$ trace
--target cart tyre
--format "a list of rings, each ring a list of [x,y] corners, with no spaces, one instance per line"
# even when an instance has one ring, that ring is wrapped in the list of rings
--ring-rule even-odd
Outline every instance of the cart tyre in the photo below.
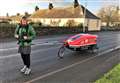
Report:
[[[93,45],[92,47],[92,51],[93,53],[97,53],[98,52],[98,48],[97,45]]]
[[[63,46],[59,49],[58,54],[58,56],[59,58],[63,58],[65,50],[65,47]]]

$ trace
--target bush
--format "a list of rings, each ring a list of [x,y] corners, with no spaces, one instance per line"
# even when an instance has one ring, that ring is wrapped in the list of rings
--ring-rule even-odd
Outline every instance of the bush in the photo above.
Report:
[[[83,23],[81,23],[79,24],[78,25],[79,28],[83,28]]]
[[[82,32],[82,28],[76,27],[55,27],[45,26],[47,27],[43,26],[40,26],[39,23],[34,23],[32,24],[37,34],[37,36],[45,35],[49,35],[64,34],[74,33],[78,33]],[[16,26],[15,24],[6,24],[8,25],[4,24],[0,24],[0,38],[13,37],[14,35],[14,33]]]
[[[1,38],[13,36],[15,34],[13,34],[16,27],[16,25],[14,24],[12,24],[0,23],[0,36]]]
[[[31,22],[30,24],[34,27],[41,27],[42,25],[42,23],[40,22]]]
[[[114,27],[106,27],[102,26],[101,29],[103,31],[120,31],[120,27],[119,26],[117,27],[118,26]]]
[[[68,20],[66,24],[68,27],[72,27],[75,26],[75,21],[73,20]]]

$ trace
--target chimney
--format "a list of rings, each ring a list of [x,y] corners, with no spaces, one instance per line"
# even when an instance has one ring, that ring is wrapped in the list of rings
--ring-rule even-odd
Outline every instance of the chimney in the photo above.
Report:
[[[49,3],[49,9],[50,11],[53,7],[53,4],[51,3]]]
[[[79,4],[78,0],[74,0],[74,8],[78,7],[79,5]]]
[[[39,7],[37,5],[35,8],[35,11],[38,11],[39,9]]]

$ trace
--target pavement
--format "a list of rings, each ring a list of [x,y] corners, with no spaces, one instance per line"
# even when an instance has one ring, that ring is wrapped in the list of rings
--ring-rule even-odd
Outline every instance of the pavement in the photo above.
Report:
[[[22,62],[20,55],[20,54],[17,53],[17,45],[15,40],[8,42],[0,42],[0,83],[25,83],[23,82],[30,83],[87,83],[92,82],[99,78],[100,77],[106,72],[108,71],[118,63],[119,63],[120,59],[119,56],[120,50],[118,49],[120,46],[120,32],[118,31],[114,32],[110,31],[111,32],[95,32],[91,34],[96,34],[99,36],[98,40],[98,44],[99,50],[97,54],[90,53],[85,51],[77,52],[67,50],[63,59],[59,59],[57,56],[57,53],[59,49],[62,44],[62,41],[72,35],[73,34],[65,35],[61,35],[42,37],[38,38],[33,41],[31,59],[31,65],[32,73],[28,76],[26,76],[19,71],[23,65]]]

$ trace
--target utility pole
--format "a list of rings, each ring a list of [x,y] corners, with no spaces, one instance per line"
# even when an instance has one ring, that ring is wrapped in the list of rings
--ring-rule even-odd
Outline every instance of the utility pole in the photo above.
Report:
[[[86,10],[87,4],[87,0],[85,0],[85,4],[84,13],[84,19],[83,28],[83,32],[87,31],[85,30],[86,26]]]

